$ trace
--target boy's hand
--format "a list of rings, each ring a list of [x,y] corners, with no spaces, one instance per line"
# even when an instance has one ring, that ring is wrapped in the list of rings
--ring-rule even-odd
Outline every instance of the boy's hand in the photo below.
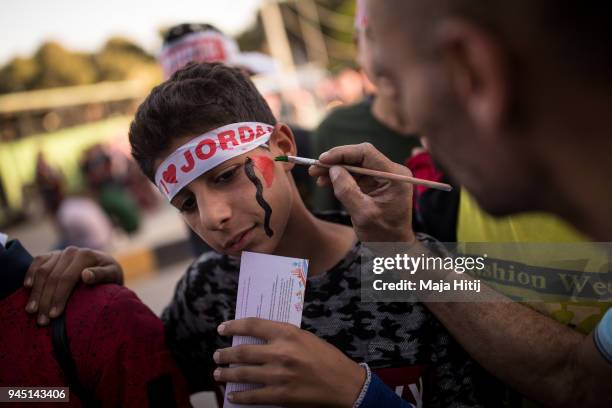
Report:
[[[264,388],[227,395],[231,401],[238,404],[260,404],[293,407],[352,407],[360,393],[365,381],[365,370],[334,347],[310,333],[289,324],[254,318],[248,318],[224,323],[218,327],[219,333],[224,336],[250,336],[267,340],[269,344],[261,345],[244,345],[218,350],[213,357],[218,364],[249,364],[249,366],[226,368],[218,368],[214,374],[216,381],[258,384],[263,384]]]
[[[415,241],[415,236],[412,229],[412,184],[391,181],[386,179],[351,174],[341,166],[336,166],[329,169],[318,166],[311,166],[308,173],[314,177],[318,177],[317,182],[318,186],[325,186],[332,185],[336,196],[350,214],[355,232],[362,242],[406,242],[411,243]],[[390,160],[369,143],[336,147],[322,154],[319,159],[321,163],[331,165],[349,165],[410,176],[411,174],[409,169]]]
[[[123,284],[123,272],[120,265],[109,255],[99,251],[70,246],[61,251],[56,251],[36,257],[27,271],[24,282],[24,286],[33,288],[25,308],[28,313],[38,313],[37,324],[44,325],[49,324],[49,318],[54,318],[60,315],[63,311],[74,287],[81,281],[89,285],[105,283],[112,283]]]

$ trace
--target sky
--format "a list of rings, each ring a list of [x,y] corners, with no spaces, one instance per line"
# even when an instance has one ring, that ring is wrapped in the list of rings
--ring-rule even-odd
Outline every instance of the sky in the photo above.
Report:
[[[91,52],[100,48],[109,37],[117,35],[127,37],[151,52],[156,52],[162,44],[158,34],[158,29],[182,22],[203,22],[212,24],[229,34],[238,34],[255,21],[256,11],[263,0],[176,0],[170,1],[146,0],[2,0],[0,8],[0,65],[17,56],[29,56],[45,41],[56,40],[70,50]]]

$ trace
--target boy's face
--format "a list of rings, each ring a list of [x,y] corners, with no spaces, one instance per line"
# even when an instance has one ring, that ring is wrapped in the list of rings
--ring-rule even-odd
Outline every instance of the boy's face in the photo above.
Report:
[[[179,192],[171,201],[191,228],[216,251],[238,257],[243,250],[273,254],[283,236],[292,206],[294,189],[289,175],[292,165],[287,163],[275,162],[274,158],[279,155],[294,155],[296,148],[291,131],[285,126],[277,125],[269,142],[270,150],[260,147],[222,163],[194,180]],[[173,139],[170,147],[156,162],[157,167],[171,153],[194,137],[188,136],[183,138]],[[257,198],[258,186],[261,191]]]

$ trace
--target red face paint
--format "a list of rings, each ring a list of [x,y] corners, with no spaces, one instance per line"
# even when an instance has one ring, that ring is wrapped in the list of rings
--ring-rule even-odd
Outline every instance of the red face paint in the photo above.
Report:
[[[263,177],[265,184],[268,188],[272,185],[274,178],[275,174],[274,173],[274,161],[270,158],[266,156],[253,156],[251,158],[253,162],[255,168],[260,172]]]

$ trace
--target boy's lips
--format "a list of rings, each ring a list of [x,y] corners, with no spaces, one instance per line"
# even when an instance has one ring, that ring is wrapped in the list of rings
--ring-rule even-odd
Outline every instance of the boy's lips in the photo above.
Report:
[[[256,227],[254,225],[246,229],[236,235],[224,245],[224,250],[239,250],[243,248],[246,243],[246,239],[251,231]]]

